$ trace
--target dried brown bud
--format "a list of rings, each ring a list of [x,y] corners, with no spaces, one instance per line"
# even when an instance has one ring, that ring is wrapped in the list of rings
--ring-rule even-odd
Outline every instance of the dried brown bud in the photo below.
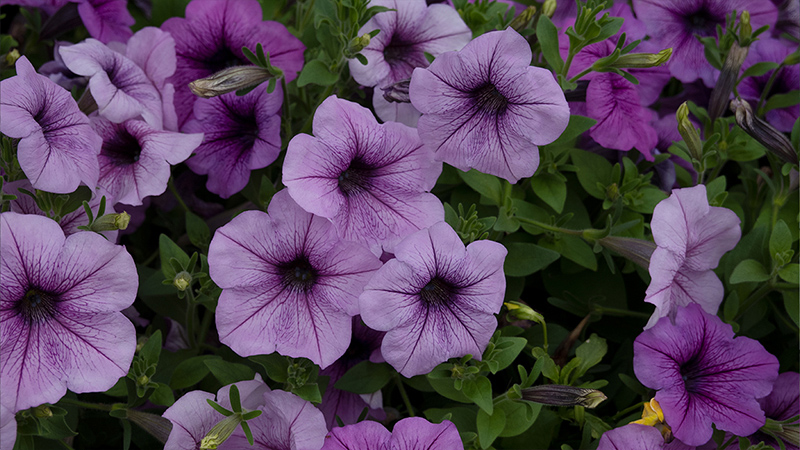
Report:
[[[736,122],[744,131],[763,145],[783,161],[792,164],[798,164],[798,157],[797,150],[793,148],[791,143],[785,135],[766,122],[754,115],[751,107],[746,100],[739,99],[735,99],[730,102],[730,109],[735,115]]]
[[[608,398],[599,390],[560,385],[541,385],[523,389],[522,390],[523,399],[534,402],[554,406],[582,406],[590,409],[594,408]]]
[[[249,87],[256,86],[274,77],[267,69],[256,66],[235,66],[220,71],[208,77],[196,80],[188,84],[190,89],[195,95],[204,98],[210,98]]]

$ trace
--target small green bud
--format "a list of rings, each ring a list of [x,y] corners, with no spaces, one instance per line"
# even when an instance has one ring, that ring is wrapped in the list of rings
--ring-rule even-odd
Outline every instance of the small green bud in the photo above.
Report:
[[[38,418],[43,418],[52,417],[53,415],[52,411],[51,410],[47,404],[44,404],[34,408],[33,415]]]
[[[687,103],[683,102],[679,107],[676,113],[676,116],[678,124],[678,130],[690,151],[692,158],[698,161],[702,161],[702,143],[699,134],[697,130],[688,118],[689,111]]]
[[[545,0],[545,1],[542,6],[542,14],[550,18],[552,18],[557,6],[557,1],[555,0]]]
[[[145,386],[150,382],[150,378],[146,375],[142,374],[144,375],[139,376],[136,381],[139,386]]]
[[[123,230],[128,227],[130,220],[130,215],[126,212],[122,212],[122,213],[106,214],[94,221],[91,226],[91,230],[96,232],[118,230]]]
[[[239,90],[256,86],[277,76],[267,69],[256,66],[235,66],[217,72],[208,77],[196,80],[189,83],[190,90],[196,95],[203,98],[210,98]]]
[[[536,12],[536,6],[529,6],[516,16],[510,23],[508,27],[513,29],[518,32],[521,32],[530,26]]]
[[[200,450],[215,450],[220,445],[226,441],[237,428],[243,420],[241,414],[232,414],[215,425],[202,439],[200,443]]]
[[[173,284],[178,290],[182,292],[186,290],[192,283],[193,279],[190,273],[185,271],[181,271],[175,275],[173,280]]]
[[[621,56],[608,67],[614,68],[649,68],[659,66],[666,63],[670,59],[672,52],[672,48],[668,48],[656,53],[636,53],[626,54]]]
[[[532,401],[538,403],[554,406],[581,406],[591,409],[595,408],[607,398],[600,390],[581,388],[571,386],[557,385],[540,385],[522,389],[522,395],[524,400]]]
[[[369,45],[371,41],[371,36],[369,33],[365,33],[364,35],[353,38],[350,42],[348,46],[345,50],[345,56],[349,59],[351,59]]]
[[[744,45],[749,45],[752,34],[752,27],[750,23],[750,12],[745,10],[741,12],[740,18],[739,41]]]
[[[5,59],[6,65],[10,67],[14,65],[15,63],[21,56],[18,50],[19,49],[12,49],[6,54]]]
[[[519,320],[529,320],[540,324],[545,322],[544,316],[523,303],[514,301],[504,303],[508,310],[510,316]]]

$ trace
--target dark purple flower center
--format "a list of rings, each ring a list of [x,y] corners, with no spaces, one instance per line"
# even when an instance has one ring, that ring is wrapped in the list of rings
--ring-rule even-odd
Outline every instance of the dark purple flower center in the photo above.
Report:
[[[31,287],[21,299],[17,302],[17,310],[22,317],[30,323],[34,323],[46,321],[55,315],[57,298],[55,295],[39,289]]]
[[[686,25],[687,30],[693,34],[698,34],[702,36],[712,35],[716,29],[716,25],[720,24],[724,25],[724,17],[721,19],[704,8],[702,8],[684,17],[684,22]]]
[[[120,166],[124,166],[133,164],[139,161],[142,148],[137,138],[131,134],[123,127],[118,127],[115,134],[110,138],[105,140],[102,147],[101,154],[112,160],[115,165]]]
[[[487,83],[471,91],[472,95],[475,100],[477,106],[480,111],[493,115],[498,115],[503,114],[506,110],[509,102],[497,89],[492,83]]]
[[[360,159],[356,158],[351,162],[349,167],[342,172],[338,177],[338,185],[342,193],[347,196],[367,191],[369,188],[373,169]]]
[[[283,286],[296,291],[307,292],[313,287],[318,277],[318,273],[305,255],[300,255],[292,261],[279,267],[282,272],[282,278]]]
[[[433,277],[422,289],[419,294],[424,303],[430,306],[441,305],[446,305],[450,303],[453,298],[453,296],[457,294],[457,290],[453,285],[438,277]]]
[[[214,54],[205,60],[205,64],[208,70],[212,73],[214,73],[230,67],[241,65],[246,65],[250,64],[249,61],[241,59],[236,55],[227,47],[222,47]]]
[[[392,36],[392,37],[388,45],[384,48],[383,52],[385,61],[391,64],[403,61],[409,53],[413,51],[413,43],[406,42],[396,34]]]

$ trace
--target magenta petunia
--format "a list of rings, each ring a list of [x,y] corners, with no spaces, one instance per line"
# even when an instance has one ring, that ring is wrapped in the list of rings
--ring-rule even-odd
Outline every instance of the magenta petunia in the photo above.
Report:
[[[446,421],[436,424],[419,417],[410,417],[397,421],[391,433],[382,425],[376,422],[365,421],[332,430],[327,436],[322,450],[448,450],[459,449],[463,447],[457,428],[452,422]]]
[[[128,0],[69,0],[74,3],[78,3],[78,12],[84,25],[91,36],[106,44],[113,41],[126,43],[132,35],[130,27],[136,22],[127,9]]]
[[[16,61],[17,76],[0,81],[0,132],[9,137],[20,139],[17,149],[17,157],[21,168],[36,189],[58,193],[72,193],[82,182],[91,188],[95,187],[99,173],[97,157],[103,140],[92,129],[87,118],[80,110],[70,93],[43,76],[38,74],[25,56]]]
[[[800,415],[800,375],[796,372],[786,372],[780,374],[775,381],[772,391],[768,396],[757,399],[767,418],[776,421],[784,421],[796,416]],[[779,444],[771,437],[759,431],[747,437],[753,445],[763,441],[775,448],[779,448]],[[786,435],[782,436],[787,450],[798,450],[797,440],[797,430],[798,424],[796,420],[793,424],[795,443],[785,437],[791,437],[790,426],[785,426]]]
[[[226,199],[245,188],[252,170],[266,167],[277,159],[281,148],[280,126],[281,122],[280,113],[283,98],[282,90],[279,85],[274,92],[268,94],[265,89],[257,89],[245,96],[237,96],[233,93],[210,99],[199,99],[194,104],[194,115],[182,128],[183,132],[204,133],[204,140],[187,163],[188,167],[197,174],[208,175],[206,187],[212,192]]]
[[[596,450],[695,450],[696,446],[689,446],[676,439],[670,443],[666,443],[660,431],[654,427],[633,423],[605,432],[602,436]]]
[[[458,50],[464,47],[472,38],[472,33],[453,7],[443,4],[426,5],[425,0],[372,0],[369,6],[382,6],[392,10],[377,14],[366,23],[359,31],[360,36],[376,30],[381,30],[360,53],[367,58],[368,63],[364,65],[355,59],[349,61],[350,73],[357,82],[364,86],[374,86],[373,105],[378,116],[385,121],[396,121],[415,127],[420,114],[411,104],[403,102],[388,102],[384,97],[383,89],[394,83],[410,79],[414,68],[430,66],[425,53],[437,57],[444,52]]]
[[[100,174],[98,185],[102,193],[114,199],[114,201],[130,205],[141,205],[144,197],[162,194],[166,189],[170,174],[170,165],[175,165],[187,159],[203,139],[203,134],[186,134],[159,130],[140,120],[130,120],[117,124],[100,117],[92,117],[92,123],[95,129],[103,139],[103,146],[99,156]]]
[[[267,214],[259,211],[245,211],[216,232],[210,246],[209,255],[210,276],[223,289],[216,312],[216,321],[221,341],[242,356],[272,353],[276,351],[287,356],[308,358],[325,369],[343,354],[351,341],[351,316],[358,314],[357,299],[368,279],[381,264],[365,247],[339,238],[332,224],[324,218],[304,212],[283,189],[272,198]]]
[[[435,151],[437,158],[462,170],[476,169],[514,182],[534,174],[539,164],[538,146],[553,142],[566,128],[569,118],[569,108],[563,93],[550,72],[544,69],[530,66],[532,55],[529,43],[513,29],[503,31],[489,32],[473,40],[459,52],[447,52],[438,57],[427,69],[419,68],[414,70],[410,87],[411,103],[423,114],[418,123],[419,136],[424,143]]]
[[[444,219],[443,206],[436,196],[429,193],[441,171],[441,163],[435,162],[431,151],[422,145],[414,129],[394,122],[379,125],[370,111],[356,104],[331,96],[317,108],[313,123],[314,137],[303,134],[295,136],[289,144],[283,168],[283,181],[293,199],[308,212],[331,219],[342,238],[367,244],[376,256],[384,250],[391,252],[394,245],[407,235]]]
[[[750,338],[734,336],[731,326],[724,323],[717,316],[706,313],[699,305],[691,304],[676,311],[674,323],[668,318],[662,318],[651,328],[641,333],[634,342],[634,373],[644,386],[657,390],[656,397],[664,413],[664,417],[676,438],[689,445],[702,445],[712,437],[712,423],[719,429],[743,436],[756,432],[765,422],[765,415],[756,399],[769,395],[778,373],[778,359],[764,349],[760,343]]]
[[[182,127],[193,115],[193,105],[197,97],[189,91],[188,84],[192,81],[210,76],[214,73],[231,66],[252,64],[242,54],[242,46],[254,50],[258,43],[262,44],[265,52],[269,52],[271,64],[283,71],[287,82],[292,81],[303,66],[305,46],[280,23],[262,20],[262,8],[257,0],[192,0],[186,8],[185,19],[174,17],[163,23],[162,29],[172,34],[176,41],[177,63],[176,73],[168,80],[175,85],[175,108],[178,115],[178,124]]]
[[[657,248],[651,255],[649,269],[651,281],[646,293],[645,301],[656,305],[656,309],[645,328],[650,328],[662,317],[674,318],[677,308],[693,303],[699,304],[708,314],[715,314],[722,302],[724,291],[723,285],[712,269],[716,268],[722,255],[735,247],[741,237],[740,221],[734,212],[726,208],[709,206],[705,186],[701,184],[695,187],[673,190],[671,196],[658,204],[654,210],[651,227]]]
[[[386,332],[381,349],[384,359],[406,377],[428,373],[437,365],[452,357],[459,357],[470,354],[479,359],[498,325],[494,315],[501,309],[505,287],[503,264],[507,251],[500,243],[484,240],[473,242],[466,248],[454,230],[447,223],[441,222],[409,236],[398,244],[395,250],[395,258],[384,264],[371,279],[359,299],[362,318],[369,328]]]
[[[25,215],[10,212],[0,215],[0,276],[3,288],[0,292],[0,380],[5,404],[14,412],[44,403],[55,403],[69,390],[79,393],[106,391],[128,372],[136,345],[136,333],[133,325],[120,311],[134,303],[138,285],[134,262],[123,246],[114,245],[95,233],[83,232],[66,237],[55,221],[38,215]]]
[[[633,0],[633,7],[639,20],[645,23],[652,42],[661,48],[673,48],[672,56],[668,64],[671,75],[686,83],[701,78],[707,87],[713,86],[719,71],[711,66],[705,58],[703,45],[696,37],[716,36],[718,25],[724,27],[726,22],[726,16],[734,10],[738,12],[749,11],[753,31],[764,25],[774,26],[777,18],[777,10],[773,2],[761,0]]]

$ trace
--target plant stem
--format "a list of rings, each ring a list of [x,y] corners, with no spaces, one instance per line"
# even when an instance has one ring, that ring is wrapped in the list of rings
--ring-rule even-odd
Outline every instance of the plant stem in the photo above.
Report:
[[[575,76],[569,79],[569,82],[575,82],[584,76],[592,72],[592,68],[590,65],[590,67],[584,70]]]
[[[63,397],[59,402],[67,403],[76,406],[87,409],[92,409],[104,411],[112,411],[112,406],[105,404],[100,404],[85,402],[79,400],[73,399],[67,397]]]
[[[750,295],[745,301],[739,309],[738,313],[736,315],[733,319],[733,321],[739,320],[744,314],[749,309],[757,302],[766,295],[774,289],[773,283],[774,279],[771,279]]]
[[[598,306],[594,308],[594,311],[603,314],[607,314],[617,316],[622,316],[639,317],[648,319],[652,316],[650,314],[639,312],[626,310],[617,308],[613,308],[602,306]]]
[[[168,185],[169,189],[183,209],[187,212],[190,212],[190,210],[178,192],[174,184],[173,178],[171,176],[168,183]]]
[[[194,349],[196,346],[196,340],[194,335],[195,331],[195,327],[194,325],[196,313],[196,304],[193,289],[191,285],[186,289],[187,299],[186,324],[187,337],[189,346]]]
[[[619,412],[613,416],[612,417],[611,419],[615,421],[622,417],[624,417],[636,410],[642,408],[645,403],[644,402],[640,402]]]
[[[398,373],[395,377],[396,377],[396,382],[399,392],[404,403],[408,411],[410,418],[415,416],[413,408],[400,376]]]
[[[582,236],[584,230],[574,230],[557,227],[550,225],[531,219],[520,217],[514,216],[514,219],[524,223],[536,226],[545,230],[560,233],[577,236]]]
[[[761,110],[766,98],[771,90],[778,73],[784,66],[782,62],[778,67],[774,69],[767,82],[758,101],[755,109],[757,116],[761,117],[764,114]]]

